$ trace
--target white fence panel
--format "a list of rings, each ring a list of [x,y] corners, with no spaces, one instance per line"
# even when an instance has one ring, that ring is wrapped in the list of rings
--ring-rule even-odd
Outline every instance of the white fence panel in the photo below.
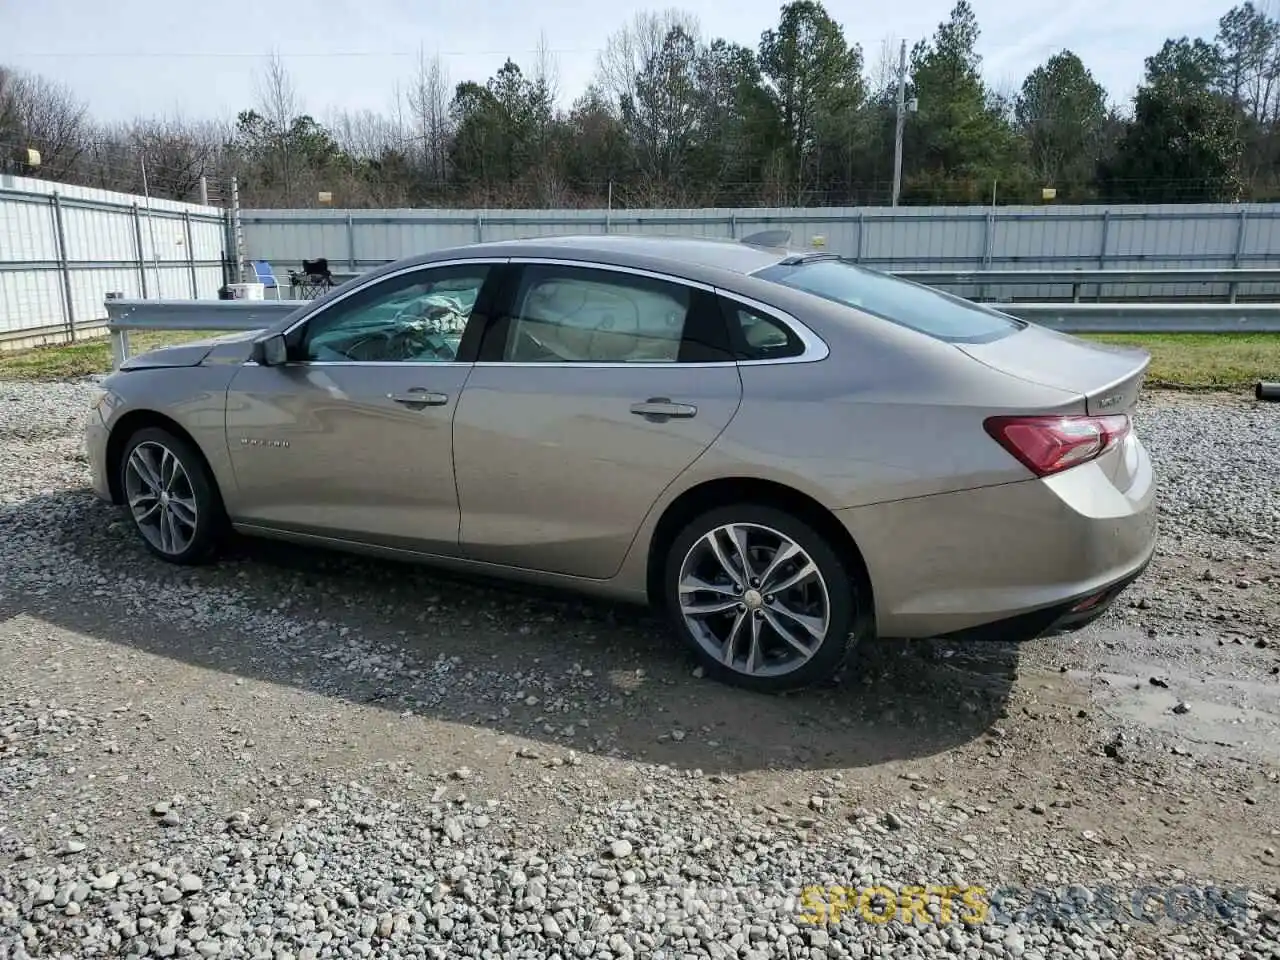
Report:
[[[363,270],[398,258],[481,241],[553,235],[612,233],[739,238],[768,229],[791,229],[795,246],[822,245],[825,249],[885,270],[1071,269],[1280,267],[1280,204],[1198,204],[1142,206],[819,208],[668,210],[245,210],[242,219],[248,255],[270,261],[280,277],[300,267],[302,259],[327,258],[334,271]],[[961,295],[1049,300],[1071,295],[1069,288],[1016,287],[954,290]],[[1125,295],[1150,298],[1224,294],[1228,291],[1167,284],[1126,288]],[[1257,285],[1249,293],[1280,293]]]
[[[267,260],[282,280],[304,260],[325,256],[336,273],[359,271],[402,257],[482,241],[553,235],[613,233],[740,238],[763,230],[788,229],[796,246],[817,246],[884,270],[1007,270],[1280,267],[1280,204],[1198,204],[1138,206],[775,208],[684,210],[245,210],[242,219],[247,258]],[[0,342],[64,338],[104,320],[107,292],[134,298],[214,299],[223,280],[221,261],[228,244],[222,209],[19,178],[0,177]],[[1069,287],[955,288],[964,296],[1049,300],[1072,296]],[[1157,298],[1228,293],[1176,284],[1125,287],[1126,296]],[[1280,294],[1255,283],[1244,294]],[[1085,289],[1082,296],[1120,293]]]
[[[215,298],[222,281],[221,260],[227,235],[222,209],[136,196],[24,178],[0,176],[0,344],[66,340],[76,334],[100,328],[107,315],[103,304],[108,292],[132,297]]]

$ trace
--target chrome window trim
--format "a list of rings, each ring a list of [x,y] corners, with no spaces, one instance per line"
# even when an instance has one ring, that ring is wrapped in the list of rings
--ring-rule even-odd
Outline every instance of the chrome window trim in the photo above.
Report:
[[[509,258],[458,258],[448,260],[416,264],[378,276],[344,293],[340,296],[309,311],[279,334],[287,337],[300,327],[358,293],[363,292],[382,282],[411,273],[463,265],[483,265],[491,269],[496,266],[502,266],[509,262]],[[355,365],[361,361],[350,361]]]
[[[581,368],[592,369],[694,369],[733,366],[763,366],[815,362],[826,359],[830,353],[827,344],[800,320],[776,307],[747,296],[702,282],[659,271],[577,259],[519,256],[498,258],[460,258],[412,265],[374,278],[344,293],[339,297],[306,313],[280,334],[287,337],[300,327],[351,297],[382,282],[411,273],[449,267],[479,265],[491,268],[508,264],[523,264],[558,266],[614,272],[653,279],[711,293],[742,304],[784,324],[796,334],[805,348],[800,355],[787,358],[685,363],[676,361],[620,362],[588,362],[444,361],[294,361],[288,366],[414,366],[429,367],[452,366]],[[257,365],[255,361],[249,360],[244,365]]]
[[[512,264],[526,264],[558,266],[623,273],[661,281],[714,293],[715,289],[712,285],[681,277],[641,268],[636,268],[612,264],[561,258],[533,257],[512,257],[507,261]]]
[[[829,349],[824,341],[797,319],[777,308],[745,296],[703,282],[653,270],[571,259],[539,257],[510,257],[507,263],[559,266],[607,271],[639,276],[703,291],[730,299],[763,313],[783,324],[794,332],[804,345],[804,351],[796,357],[756,360],[682,363],[678,361],[612,362],[566,362],[476,361],[475,366],[491,367],[581,369],[696,369],[747,365],[751,366],[784,364],[821,361],[829,355]]]
[[[461,368],[474,366],[474,362],[450,361],[425,361],[417,360],[395,361],[357,361],[353,360],[341,361],[315,361],[305,360],[292,362],[288,366],[325,367],[390,367],[394,368],[415,367],[433,368],[452,367]]]
[[[404,361],[322,361],[296,360],[275,366],[282,368],[341,367],[366,367],[381,366],[397,368],[412,367],[434,368],[449,367],[474,367],[474,362],[448,361],[422,361],[418,360]],[[240,365],[256,367],[261,366],[256,360],[246,360]]]
[[[631,363],[619,362],[530,362],[508,361],[477,361],[474,366],[489,368],[545,368],[568,369],[676,369],[722,368],[738,366],[736,361],[713,362],[694,362],[682,363],[677,361],[657,362],[652,361]]]
[[[804,348],[798,356],[772,359],[762,359],[738,361],[739,365],[746,366],[772,365],[817,362],[826,359],[831,353],[825,341],[807,326],[792,315],[776,307],[735,292],[717,288],[716,292],[721,296],[763,314],[790,329],[800,340]]]

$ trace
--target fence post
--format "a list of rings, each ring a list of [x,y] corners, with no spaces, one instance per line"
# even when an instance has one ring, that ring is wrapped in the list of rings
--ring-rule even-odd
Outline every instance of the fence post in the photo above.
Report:
[[[1240,269],[1243,252],[1247,226],[1247,208],[1242,206],[1238,222],[1235,250],[1233,260],[1233,268]],[[1237,299],[1237,282],[1232,282],[1229,286],[1229,303],[1235,303]]]
[[[353,218],[349,210],[346,214],[346,228],[348,255],[347,259],[348,265],[348,270],[353,273],[356,271],[356,251]]]
[[[113,366],[117,370],[129,357],[129,339],[127,330],[111,329],[111,324],[114,319],[113,313],[118,313],[118,307],[112,301],[119,299],[119,294],[108,293],[105,299],[113,362]]]
[[[128,335],[128,331],[118,330],[111,333],[111,345],[114,369],[119,369],[129,357],[130,349]]]
[[[1103,210],[1102,219],[1100,250],[1098,260],[1098,265],[1099,269],[1106,269],[1107,253],[1109,235],[1110,215],[1110,210],[1108,208]],[[1095,290],[1095,302],[1101,302],[1101,294],[1102,284],[1097,284]]]
[[[55,236],[58,250],[59,270],[61,275],[65,307],[65,321],[70,342],[76,341],[75,316],[71,280],[60,196],[55,190],[50,197],[54,214]]]
[[[141,223],[138,205],[135,201],[132,205],[136,259],[136,263],[140,280],[141,297],[146,300],[149,295],[146,275],[144,251],[142,242]]]
[[[858,214],[858,237],[855,258],[855,262],[861,262],[865,255],[866,217],[866,213],[865,209],[860,208]]]
[[[185,232],[185,242],[187,250],[187,257],[191,286],[191,296],[193,300],[199,298],[193,243],[193,234],[190,215],[190,211],[184,211],[183,216]]]
[[[483,236],[482,213],[477,210],[475,221],[476,243],[483,242]]]
[[[982,258],[982,271],[989,271],[991,265],[997,214],[994,204],[989,210],[985,219],[984,236],[984,248]],[[985,283],[978,288],[978,296],[980,301],[985,301],[987,297],[987,288]]]
[[[231,251],[235,250],[235,239],[231,211],[229,207],[224,210],[223,223],[223,248],[220,252],[222,263],[222,287],[237,281],[231,271],[232,256]]]

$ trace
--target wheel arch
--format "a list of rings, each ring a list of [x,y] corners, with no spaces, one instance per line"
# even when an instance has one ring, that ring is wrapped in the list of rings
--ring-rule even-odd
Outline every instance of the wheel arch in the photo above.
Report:
[[[649,601],[656,609],[665,606],[661,578],[664,561],[671,544],[688,523],[708,510],[732,504],[756,504],[786,511],[810,526],[827,540],[852,571],[858,593],[856,620],[860,631],[874,626],[874,592],[867,564],[854,538],[832,512],[811,496],[779,482],[754,478],[720,478],[697,484],[681,494],[667,506],[654,528],[649,545],[646,575],[646,587]]]
[[[108,487],[113,503],[120,504],[124,502],[124,496],[120,486],[120,466],[124,451],[129,439],[141,430],[153,427],[166,430],[189,445],[201,461],[213,483],[215,493],[221,498],[217,475],[200,445],[188,430],[171,417],[150,409],[136,409],[124,414],[112,427],[108,439],[105,456]]]

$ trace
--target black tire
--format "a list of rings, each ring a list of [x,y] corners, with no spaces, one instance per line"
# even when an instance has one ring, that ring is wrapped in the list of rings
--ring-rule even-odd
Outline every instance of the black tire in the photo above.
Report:
[[[763,692],[780,692],[799,689],[828,680],[837,673],[851,645],[850,640],[858,624],[858,590],[854,572],[828,540],[806,523],[784,511],[760,504],[745,503],[713,509],[695,518],[675,538],[666,554],[662,574],[662,602],[673,627],[711,677],[732,685]],[[790,540],[804,552],[815,565],[825,586],[828,611],[827,630],[808,659],[789,671],[762,675],[731,667],[707,649],[682,616],[679,587],[682,568],[692,548],[709,532],[730,524],[748,524],[774,531]],[[727,612],[725,626],[732,622],[736,612]],[[777,634],[768,629],[769,640],[780,641]]]
[[[154,555],[170,563],[181,565],[198,565],[214,559],[227,529],[226,514],[218,488],[203,456],[191,443],[161,427],[146,427],[134,433],[125,444],[118,466],[118,480],[126,516],[146,548]],[[146,444],[148,456],[159,448],[167,451],[175,457],[188,481],[174,489],[195,504],[195,522],[185,546],[173,551],[165,551],[149,534],[130,506],[130,491],[139,481],[130,481],[130,459],[136,450]]]

